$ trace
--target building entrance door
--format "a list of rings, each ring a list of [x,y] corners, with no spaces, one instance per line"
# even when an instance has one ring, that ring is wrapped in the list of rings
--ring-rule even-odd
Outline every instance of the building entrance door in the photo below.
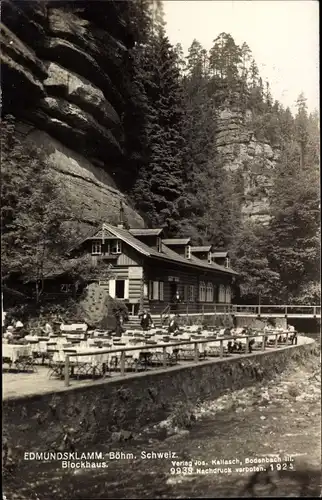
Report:
[[[175,303],[175,298],[178,291],[178,284],[176,283],[170,283],[170,295],[172,304],[174,301]]]

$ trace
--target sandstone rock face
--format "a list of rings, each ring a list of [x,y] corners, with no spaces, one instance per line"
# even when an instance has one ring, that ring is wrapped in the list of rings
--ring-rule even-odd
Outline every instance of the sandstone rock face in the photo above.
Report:
[[[22,140],[34,142],[45,154],[47,164],[57,178],[68,199],[85,224],[92,224],[102,219],[116,223],[120,200],[123,201],[129,222],[135,226],[144,226],[143,220],[130,205],[121,191],[122,166],[124,162],[123,140],[124,136],[121,121],[125,101],[119,88],[119,75],[124,69],[124,62],[128,56],[128,44],[119,2],[95,2],[95,8],[85,3],[35,1],[31,2],[2,1],[1,52],[3,103],[3,114],[14,114]]]
[[[247,125],[251,118],[251,111],[248,110],[245,114],[240,111],[224,107],[218,111],[217,119],[218,127],[216,137],[216,142],[217,150],[226,170],[231,173],[232,177],[239,175],[240,182],[243,184],[242,189],[244,194],[242,206],[242,213],[245,219],[250,218],[265,225],[269,220],[268,210],[269,208],[269,194],[272,187],[272,171],[274,170],[279,154],[279,150],[273,150],[269,144],[257,141],[253,132],[249,131]]]

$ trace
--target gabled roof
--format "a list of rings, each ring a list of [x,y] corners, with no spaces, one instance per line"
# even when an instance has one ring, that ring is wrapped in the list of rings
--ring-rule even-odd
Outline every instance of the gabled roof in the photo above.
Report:
[[[219,271],[228,274],[238,275],[237,272],[214,263],[209,264],[192,255],[190,260],[181,256],[177,253],[169,248],[165,243],[166,240],[162,240],[162,253],[148,246],[133,236],[129,231],[122,228],[117,228],[108,224],[104,224],[105,230],[110,232],[113,235],[139,252],[140,254],[150,258],[176,263],[191,267],[197,267],[206,270]],[[100,229],[97,233],[96,238],[102,238],[102,232]],[[189,237],[183,241],[190,241]]]
[[[190,242],[191,238],[172,238],[168,239],[163,239],[162,241],[165,245],[170,246],[188,245]]]
[[[158,236],[163,232],[163,228],[149,229],[136,228],[132,228],[128,231],[134,236]]]
[[[215,258],[224,258],[228,257],[228,251],[215,251],[212,253],[212,257]]]
[[[207,252],[211,251],[212,245],[207,245],[209,246],[192,246],[191,248],[191,252],[194,253],[198,253]]]

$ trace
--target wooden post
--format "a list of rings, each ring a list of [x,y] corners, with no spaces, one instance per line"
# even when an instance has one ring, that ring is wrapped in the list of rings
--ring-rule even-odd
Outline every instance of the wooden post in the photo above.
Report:
[[[223,341],[221,338],[220,343],[220,358],[222,358],[224,354],[224,350]]]
[[[259,304],[258,309],[258,315],[261,316],[261,307]]]
[[[316,306],[313,306],[313,316],[316,317]]]
[[[124,376],[125,374],[125,351],[122,351],[121,354],[120,366],[121,376]]]
[[[278,346],[278,338],[279,334],[275,334],[275,347],[277,350]]]
[[[288,309],[286,305],[285,307],[285,317],[287,317],[288,311]]]
[[[246,340],[246,345],[245,352],[246,354],[249,353],[249,338],[247,335]]]
[[[198,362],[199,360],[198,344],[196,341],[194,344],[194,354],[195,362]]]
[[[68,387],[69,385],[69,365],[70,367],[69,359],[69,355],[66,355],[65,358],[65,368],[64,366],[65,374],[64,372],[65,378],[65,386]]]
[[[266,341],[265,337],[267,336],[263,335],[262,338],[262,351],[266,350],[265,349]]]
[[[186,307],[186,313],[187,323],[188,325],[189,315],[189,305],[187,302]]]
[[[163,367],[165,367],[166,369],[167,365],[167,355],[166,346],[163,346]]]
[[[289,333],[287,330],[286,335],[286,340],[285,344],[288,345],[288,341]]]
[[[202,322],[204,319],[204,304],[202,304]]]

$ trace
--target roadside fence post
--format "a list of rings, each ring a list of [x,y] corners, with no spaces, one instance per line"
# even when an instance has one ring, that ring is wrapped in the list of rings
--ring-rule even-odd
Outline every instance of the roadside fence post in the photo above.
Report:
[[[65,360],[65,368],[64,366],[65,374],[65,386],[68,387],[69,385],[69,368],[70,364],[69,355],[66,355]]]

